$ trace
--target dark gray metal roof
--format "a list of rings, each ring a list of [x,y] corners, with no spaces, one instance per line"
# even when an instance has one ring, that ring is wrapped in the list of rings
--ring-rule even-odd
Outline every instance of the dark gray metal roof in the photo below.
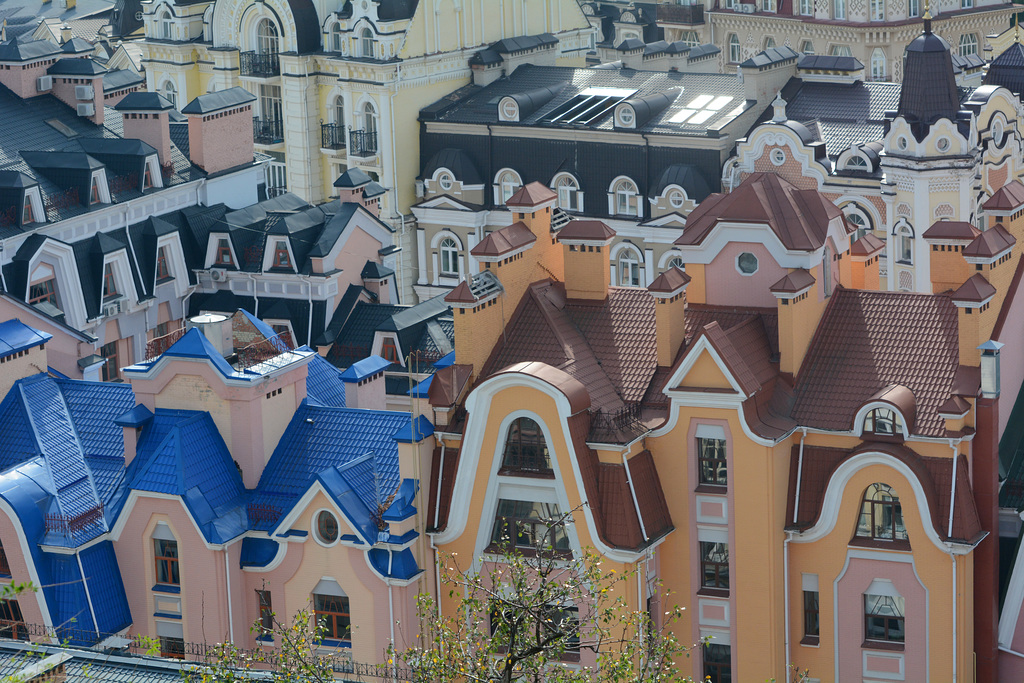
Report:
[[[103,88],[105,92],[109,92],[136,85],[140,85],[144,82],[144,78],[129,69],[117,69],[106,73],[103,78]],[[154,93],[159,97],[159,94]]]
[[[4,170],[0,172],[0,188],[25,188],[39,185],[33,178],[22,172],[16,171]]]
[[[800,59],[798,63],[798,69],[839,71],[850,72],[859,70],[865,67],[859,60],[851,56],[817,55],[804,54]]]
[[[25,62],[60,53],[61,48],[50,40],[24,40],[20,38],[15,38],[0,44],[0,62]]]
[[[174,105],[168,100],[158,93],[152,92],[133,92],[125,96],[121,101],[116,104],[114,108],[119,111],[161,111],[173,109]]]
[[[796,59],[801,55],[788,46],[781,46],[769,48],[757,54],[741,63],[740,66],[744,68],[760,68]]]
[[[407,19],[411,19],[415,12],[418,4],[418,0],[380,0],[377,4],[377,13],[379,21],[394,21]]]
[[[107,73],[108,69],[91,59],[86,58],[66,57],[58,60],[47,69],[47,74],[56,75],[91,76]]]
[[[1024,92],[1024,47],[1020,43],[1014,42],[1003,52],[992,61],[984,79],[984,85],[998,85],[1004,87],[1018,95]]]
[[[350,189],[354,189],[368,184],[373,181],[366,172],[357,167],[352,167],[347,170],[338,177],[334,183],[334,187]]]
[[[959,107],[960,96],[955,79],[949,44],[940,36],[930,32],[930,21],[925,21],[925,31],[907,46],[904,61],[904,77],[897,113],[910,121],[929,124],[941,118],[955,120]]]
[[[73,54],[88,53],[94,51],[94,45],[83,38],[75,36],[66,42],[61,48],[61,52],[68,54]]]
[[[515,37],[503,39],[491,45],[489,49],[500,54],[512,54],[551,45],[556,45],[559,41],[552,33],[543,33],[541,34]]]
[[[446,168],[452,173],[454,177],[465,185],[476,185],[484,183],[481,176],[470,158],[463,150],[454,148],[445,148],[433,155],[424,168],[421,178],[429,178],[440,168]]]
[[[645,48],[645,43],[637,38],[629,38],[621,42],[615,47],[616,51],[623,52],[629,52],[637,50],[641,50]]]
[[[688,54],[688,60],[692,62],[698,59],[705,58],[718,54],[722,51],[715,44],[704,44],[691,48]]]
[[[33,151],[21,151],[21,155],[32,168],[43,170],[95,170],[103,167],[102,163],[83,152]]]
[[[698,203],[711,194],[711,189],[697,168],[689,164],[672,164],[665,169],[651,193],[652,196],[660,196],[669,185],[679,185],[686,193],[688,198]]]
[[[256,100],[256,97],[240,86],[201,95],[194,99],[181,110],[183,114],[205,114],[242,105]]]

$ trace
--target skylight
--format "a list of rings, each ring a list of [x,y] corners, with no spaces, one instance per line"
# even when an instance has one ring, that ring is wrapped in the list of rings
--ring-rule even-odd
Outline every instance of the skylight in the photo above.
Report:
[[[635,93],[636,89],[606,88],[594,87],[585,89],[569,100],[556,108],[542,120],[549,123],[589,125],[599,120],[621,101]]]
[[[714,99],[706,108],[713,111],[717,111],[724,107],[728,103],[732,100],[732,96],[719,96]]]
[[[686,121],[690,116],[697,112],[695,109],[686,108],[681,110],[672,116],[669,121],[673,123],[682,123]]]
[[[58,119],[55,118],[44,121],[49,125],[65,136],[70,138],[78,136],[78,133],[63,122]]]
[[[689,119],[688,124],[695,125],[703,123],[713,116],[716,112],[709,109],[705,109],[696,113],[693,117]]]
[[[694,109],[701,109],[708,105],[715,97],[711,95],[699,95],[687,105],[687,108]]]

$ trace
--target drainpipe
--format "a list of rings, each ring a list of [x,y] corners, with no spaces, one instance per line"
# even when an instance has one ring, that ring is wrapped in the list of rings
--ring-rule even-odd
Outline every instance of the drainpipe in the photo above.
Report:
[[[952,635],[953,639],[952,656],[952,683],[957,683],[957,667],[958,663],[957,650],[958,645],[957,642],[958,631],[957,624],[957,563],[956,556],[952,551],[950,553],[952,562],[952,613],[953,631]]]
[[[950,544],[950,553],[952,564],[952,618],[953,628],[952,667],[952,683],[956,683],[957,679],[958,654],[957,649],[958,626],[957,621],[957,559]],[[949,443],[953,453],[952,480],[951,484],[950,505],[947,534],[947,538],[952,538],[952,533],[956,485],[957,447],[951,439]]]
[[[230,571],[229,564],[228,548],[225,546],[224,550],[225,568],[226,588],[228,608],[229,636],[232,642],[234,642],[233,615],[231,593]]]
[[[311,336],[313,315],[312,306],[312,285],[311,276],[306,275],[301,277],[306,280],[308,288],[308,294],[307,299],[309,308],[306,345],[311,346]]]
[[[248,278],[251,280],[253,287],[254,305],[254,309],[255,309],[253,313],[254,317],[259,318],[259,302],[257,290],[257,282],[255,276],[251,273],[247,273]]]
[[[784,612],[785,622],[785,653],[786,659],[783,667],[788,667],[791,662],[791,627],[790,604],[789,559],[789,546],[792,536],[792,532],[786,532],[786,537],[784,540],[784,596],[785,608]],[[788,675],[788,669],[783,671],[783,677],[779,680],[786,680]]]
[[[442,447],[440,457],[440,465],[438,475],[438,483],[437,494],[435,499],[434,522],[434,528],[437,528],[439,520],[439,512],[443,472],[445,459],[446,443],[442,439]]]
[[[802,430],[802,434],[799,446],[798,465],[793,519],[792,523],[796,523],[798,519],[800,496],[800,489],[802,478],[802,468],[804,448],[804,443],[807,433],[806,426]],[[787,613],[788,615],[788,606]]]
[[[957,448],[953,440],[951,438],[948,443],[953,451],[953,465],[951,469],[951,487],[947,534],[947,538],[952,538],[953,522],[957,479],[956,474],[957,459],[958,455]]]
[[[85,590],[91,616],[92,616],[94,627],[98,637],[100,634],[97,621],[90,590],[89,589],[78,548],[75,548],[75,555],[82,578],[82,584]]]

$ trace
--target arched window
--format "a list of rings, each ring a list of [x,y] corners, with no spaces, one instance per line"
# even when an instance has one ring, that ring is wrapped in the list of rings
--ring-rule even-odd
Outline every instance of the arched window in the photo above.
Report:
[[[366,58],[373,58],[375,55],[375,44],[374,35],[371,29],[365,28],[361,31],[360,38],[360,56]]]
[[[978,39],[976,34],[970,33],[961,35],[959,45],[959,54],[964,57],[977,54],[978,50]]]
[[[334,116],[334,123],[339,126],[345,126],[345,108],[343,96],[339,95],[334,100],[333,114]]]
[[[459,251],[457,243],[452,238],[444,238],[439,246],[440,268],[442,276],[455,277],[459,276]]]
[[[502,462],[502,471],[548,473],[552,472],[550,456],[543,433],[538,423],[527,417],[521,417],[514,420],[510,426],[506,437]]]
[[[815,54],[813,42],[810,40],[804,40],[801,44],[801,52],[811,55]]]
[[[885,21],[885,9],[884,4],[885,0],[870,0],[870,17],[871,21]]]
[[[729,51],[729,61],[732,63],[737,63],[741,61],[741,48],[739,39],[736,34],[730,34],[728,39]]]
[[[500,172],[497,177],[495,183],[497,195],[496,198],[496,203],[503,205],[509,200],[522,185],[519,175],[514,171],[507,169]]]
[[[846,0],[834,0],[834,8],[833,18],[839,20],[846,20]]]
[[[612,186],[613,202],[613,209],[612,213],[619,215],[634,216],[639,216],[639,197],[636,184],[628,178],[621,178]]]
[[[336,53],[341,53],[343,50],[343,37],[340,24],[336,22],[331,25],[329,33],[329,43],[328,43],[330,50]]]
[[[829,297],[832,292],[832,270],[833,254],[830,247],[826,245],[823,252],[822,270],[823,282],[824,296]]]
[[[685,272],[685,264],[682,258],[677,256],[670,259],[667,263],[667,268],[675,268]]]
[[[907,541],[908,537],[904,523],[899,499],[891,487],[883,483],[873,483],[865,491],[854,537],[888,541]]]
[[[558,196],[558,204],[559,208],[569,211],[582,211],[582,199],[579,190],[579,185],[575,178],[569,173],[563,173],[556,177],[553,188],[556,192]]]
[[[858,212],[849,212],[846,216],[848,222],[854,227],[855,231],[853,241],[857,241],[871,230],[865,217]]]
[[[865,415],[863,430],[863,434],[867,435],[886,436],[901,436],[903,432],[903,427],[899,413],[892,409],[879,407],[871,410]]]
[[[870,66],[871,80],[877,81],[886,79],[886,59],[883,51],[879,48],[875,48],[872,52],[870,62]]]
[[[913,265],[913,235],[912,231],[907,225],[899,227],[896,233],[897,261],[904,264]]]
[[[173,82],[168,79],[158,91],[162,95],[173,105],[176,107],[177,89]]]
[[[620,254],[618,258],[619,284],[622,286],[640,286],[640,261],[638,256],[632,249],[626,248]]]
[[[260,20],[257,26],[257,40],[256,51],[260,54],[277,54],[280,52],[279,45],[279,32],[274,22],[267,18]]]
[[[858,155],[854,155],[848,159],[845,166],[847,170],[864,171],[868,170],[868,162],[862,157]]]
[[[377,114],[374,105],[368,101],[363,104],[362,113],[362,122],[364,130],[369,134],[371,133],[375,134],[377,131]]]
[[[158,34],[161,39],[166,40],[172,40],[172,17],[168,10],[165,8],[160,11],[158,18]]]

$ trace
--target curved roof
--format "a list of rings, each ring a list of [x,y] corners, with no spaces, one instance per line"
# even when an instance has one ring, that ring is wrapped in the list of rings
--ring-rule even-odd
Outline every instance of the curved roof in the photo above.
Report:
[[[890,384],[881,389],[872,396],[867,403],[876,402],[883,402],[894,406],[902,415],[909,433],[913,432],[916,413],[916,399],[913,392],[905,386],[898,384]]]
[[[312,0],[288,0],[289,5],[293,16],[296,29],[296,43],[298,53],[302,54],[320,51],[321,45],[321,34],[319,17]],[[378,11],[378,16],[382,19],[381,13],[384,5],[388,3],[381,2]]]
[[[669,185],[679,185],[686,193],[687,197],[698,204],[711,194],[711,190],[702,174],[696,166],[689,164],[672,164],[665,168],[651,192],[651,196],[660,196]]]
[[[529,375],[546,383],[564,394],[569,401],[571,414],[576,414],[590,407],[591,401],[588,391],[580,381],[574,378],[564,371],[542,362],[521,362],[509,366],[499,371],[494,376],[513,373]]]
[[[440,150],[429,159],[422,172],[421,179],[430,178],[440,168],[445,168],[451,172],[455,179],[466,185],[476,185],[483,184],[483,180],[474,164],[464,150],[453,148],[445,148]]]
[[[533,89],[509,95],[519,106],[519,118],[524,119],[551,100],[566,86],[566,82],[561,82],[553,85]]]

